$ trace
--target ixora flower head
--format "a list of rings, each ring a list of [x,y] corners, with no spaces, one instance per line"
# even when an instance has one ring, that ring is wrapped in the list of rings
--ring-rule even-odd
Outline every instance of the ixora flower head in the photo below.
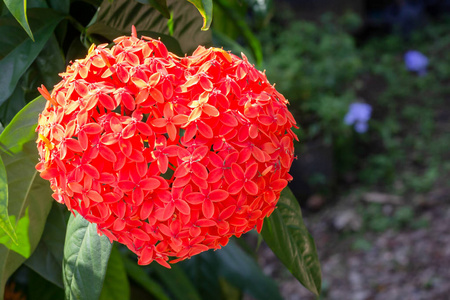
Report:
[[[291,129],[296,123],[286,106],[288,102],[268,81],[265,75],[254,68],[245,57],[241,59],[221,49],[199,47],[190,57],[179,57],[169,52],[161,41],[145,37],[137,38],[135,32],[131,37],[122,36],[114,40],[115,45],[110,49],[106,45],[92,46],[86,58],[74,61],[62,75],[62,81],[55,86],[51,94],[42,86],[41,93],[48,101],[39,118],[37,146],[40,154],[40,161],[36,167],[42,178],[50,181],[54,199],[80,214],[88,221],[97,224],[98,232],[125,245],[139,257],[139,264],[148,264],[154,261],[166,266],[210,249],[217,249],[226,244],[231,236],[239,236],[255,228],[260,231],[265,217],[270,215],[276,206],[281,191],[292,178],[288,173],[294,156],[293,141],[296,137]]]

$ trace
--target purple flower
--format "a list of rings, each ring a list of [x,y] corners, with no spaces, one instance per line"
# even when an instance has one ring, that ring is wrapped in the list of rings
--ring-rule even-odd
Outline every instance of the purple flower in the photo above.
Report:
[[[425,55],[418,51],[412,50],[409,51],[404,54],[405,65],[406,67],[409,71],[416,72],[421,76],[426,74],[426,70],[429,62],[428,58]]]
[[[355,130],[359,133],[363,133],[367,131],[368,127],[367,123],[371,116],[372,108],[369,104],[356,102],[349,105],[349,110],[344,119],[344,123],[348,125],[354,125]]]

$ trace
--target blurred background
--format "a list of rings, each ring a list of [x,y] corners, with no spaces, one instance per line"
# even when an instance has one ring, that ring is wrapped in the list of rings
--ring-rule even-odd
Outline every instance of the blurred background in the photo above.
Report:
[[[213,38],[217,44],[224,44],[221,33],[225,32],[240,45],[228,44],[236,50],[241,46],[246,48],[254,62],[267,72],[267,76],[286,97],[300,127],[297,133],[300,140],[296,147],[298,157],[290,171],[294,178],[290,186],[302,206],[306,223],[316,241],[323,272],[323,292],[320,299],[448,299],[450,290],[450,175],[450,1],[428,0],[417,1],[321,0],[283,0],[273,1],[244,1],[242,16],[251,35],[237,25],[221,28],[219,14],[214,15]],[[278,262],[267,248],[259,249],[259,260],[265,272],[276,278],[285,299],[314,299]]]

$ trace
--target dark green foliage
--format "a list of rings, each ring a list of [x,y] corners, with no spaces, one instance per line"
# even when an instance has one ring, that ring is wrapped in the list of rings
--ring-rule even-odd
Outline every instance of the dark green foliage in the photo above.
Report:
[[[268,78],[285,96],[289,100],[297,118],[301,120],[302,126],[308,138],[325,137],[329,143],[332,137],[349,133],[348,128],[342,121],[348,109],[348,105],[355,100],[356,78],[362,67],[362,62],[357,51],[353,38],[329,18],[324,17],[322,23],[316,24],[304,21],[295,21],[290,23],[269,27],[261,33],[265,62],[264,67],[267,71]]]
[[[394,189],[396,193],[403,194],[413,191],[417,193],[426,193],[433,187],[437,180],[449,174],[446,154],[450,144],[450,139],[445,132],[445,117],[448,113],[444,100],[450,95],[450,91],[445,83],[449,80],[450,72],[448,67],[450,60],[447,49],[450,39],[448,35],[449,21],[445,20],[434,24],[430,24],[423,29],[412,34],[409,40],[405,40],[400,36],[393,35],[385,38],[375,38],[369,41],[360,51],[365,63],[364,69],[371,78],[365,83],[368,89],[364,96],[369,101],[374,103],[375,113],[372,123],[372,136],[368,142],[377,145],[367,157],[360,174],[361,179],[368,184],[377,184],[387,186],[397,185]],[[403,62],[403,56],[405,52],[412,49],[419,50],[429,58],[430,62],[427,74],[423,77],[407,71]],[[378,87],[373,88],[374,83],[378,81]]]
[[[314,241],[308,232],[303,222],[300,207],[298,203],[288,187],[282,193],[278,205],[278,209],[274,211],[270,217],[265,220],[265,223],[261,234],[268,245],[293,275],[308,289],[317,295],[320,295],[321,289],[321,270]]]

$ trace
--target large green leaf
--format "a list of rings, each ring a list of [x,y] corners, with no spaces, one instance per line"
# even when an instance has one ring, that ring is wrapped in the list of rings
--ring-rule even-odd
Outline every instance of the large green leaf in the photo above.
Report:
[[[170,12],[167,5],[167,1],[165,0],[136,0],[139,2],[145,4],[149,4],[159,11],[165,18],[169,19],[170,17]]]
[[[109,31],[114,30],[114,38],[120,35],[130,35],[132,24],[136,27],[138,34],[145,34],[147,32],[157,33],[154,38],[161,36],[161,40],[165,43],[170,37],[178,42],[181,47],[181,54],[187,53],[189,54],[200,45],[210,46],[212,43],[212,36],[210,31],[206,32],[199,30],[202,23],[194,6],[183,0],[167,0],[169,10],[173,13],[173,37],[171,34],[168,24],[168,20],[150,5],[144,5],[135,1],[119,0],[112,1],[104,0],[99,9],[96,23],[87,28],[88,35],[95,34],[107,37],[111,40]],[[169,51],[176,53],[168,44]],[[98,27],[100,23],[103,26],[101,31]]]
[[[63,289],[62,266],[64,251],[64,245],[66,229],[66,222],[65,213],[67,210],[64,206],[54,201],[49,215],[47,219],[42,237],[36,249],[29,259],[24,263],[44,278]]]
[[[8,206],[9,214],[19,220],[23,218],[28,210],[30,225],[28,229],[28,234],[30,246],[30,254],[34,251],[41,237],[47,217],[53,201],[48,182],[40,178],[36,171],[35,166],[38,161],[38,153],[35,142],[36,138],[35,130],[39,113],[43,111],[46,101],[43,97],[38,97],[18,113],[12,121],[5,129],[0,136],[1,157],[3,160],[8,176],[8,181],[9,201]],[[25,260],[25,258],[4,246],[0,244],[0,300],[3,296],[3,291],[6,281],[10,276]]]
[[[129,283],[126,272],[123,259],[120,253],[116,247],[113,247],[111,253],[107,267],[106,275],[101,293],[100,300],[128,300],[130,296],[130,288]]]
[[[162,282],[168,289],[173,295],[175,299],[184,300],[201,300],[201,298],[190,279],[181,267],[177,265],[172,265],[171,270],[156,264],[152,264],[151,268],[161,280]]]
[[[211,0],[186,0],[190,2],[197,8],[201,15],[203,19],[203,25],[202,30],[208,30],[211,24],[212,20],[213,5],[213,1]]]
[[[0,227],[11,239],[14,243],[18,244],[17,236],[11,223],[8,213],[8,193],[7,176],[5,167],[3,161],[0,156]]]
[[[217,253],[218,259],[218,264],[217,266],[219,275],[224,278],[234,286],[249,294],[254,298],[260,300],[272,300],[283,299],[279,293],[276,283],[264,274],[253,258],[236,245],[232,240],[228,244]]]
[[[27,15],[27,1],[25,0],[3,0],[8,9],[11,13],[16,19],[27,33],[34,42],[34,38],[30,27],[28,22]]]
[[[321,271],[317,253],[314,241],[303,222],[300,206],[289,188],[285,188],[281,194],[277,207],[269,218],[266,219],[261,233],[265,241],[279,259],[296,278],[309,290],[319,296],[321,289]]]
[[[139,285],[152,295],[153,295],[155,299],[160,300],[168,300],[170,299],[166,294],[162,288],[157,282],[150,278],[146,271],[145,271],[143,267],[139,266],[136,261],[133,261],[128,258],[124,258],[124,262],[125,268],[130,278]]]
[[[63,19],[62,15],[50,9],[39,8],[29,9],[29,18],[35,33],[35,43],[29,38],[24,40],[0,60],[0,70],[2,70],[2,74],[0,77],[0,104],[10,97],[14,90],[19,80],[35,59],[41,51],[53,32],[58,23]]]
[[[82,299],[85,300],[98,300],[100,296],[112,247],[112,245],[105,235],[99,236],[97,232],[97,225],[89,222],[76,212],[76,217],[71,214],[67,227],[66,237],[64,246],[63,277],[66,300]]]
[[[15,224],[15,232],[17,236],[17,243],[14,243],[9,236],[2,232],[0,232],[0,244],[4,245],[9,249],[19,254],[25,258],[29,257],[31,253],[30,252],[31,250],[28,233],[30,220],[29,221],[28,207],[25,212],[25,215],[16,222],[15,216],[11,216],[10,219],[11,223]]]

